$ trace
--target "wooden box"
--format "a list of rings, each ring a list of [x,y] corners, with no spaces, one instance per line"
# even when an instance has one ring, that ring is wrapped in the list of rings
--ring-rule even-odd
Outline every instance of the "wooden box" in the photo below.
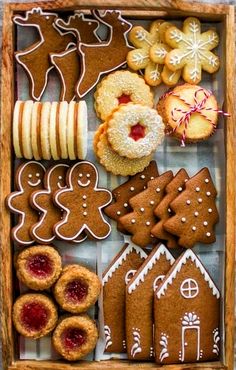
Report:
[[[196,16],[207,21],[221,22],[224,30],[221,41],[224,46],[224,59],[226,75],[225,82],[224,110],[231,113],[225,126],[226,152],[226,232],[225,245],[224,320],[224,352],[221,357],[223,362],[161,366],[162,369],[233,369],[234,351],[234,276],[235,242],[235,204],[234,199],[235,193],[234,158],[235,154],[234,129],[235,122],[234,107],[234,67],[235,63],[234,50],[234,7],[225,5],[213,5],[185,2],[177,0],[134,0],[130,1],[124,0],[56,0],[49,2],[19,3],[4,4],[3,33],[3,45],[1,107],[1,165],[0,188],[1,203],[0,218],[1,242],[1,283],[2,323],[3,368],[11,370],[15,369],[30,370],[42,369],[47,370],[55,369],[64,370],[78,368],[82,370],[89,369],[140,369],[159,368],[155,363],[139,363],[124,361],[83,362],[72,364],[64,362],[42,361],[22,361],[17,358],[16,342],[11,318],[13,295],[13,283],[12,250],[10,238],[11,216],[5,206],[5,197],[11,190],[13,175],[13,159],[11,126],[15,95],[15,90],[13,53],[15,48],[14,35],[14,26],[11,17],[16,13],[25,11],[37,6],[50,10],[70,11],[76,9],[84,10],[94,8],[121,9],[124,15],[140,18],[174,18],[190,16]]]

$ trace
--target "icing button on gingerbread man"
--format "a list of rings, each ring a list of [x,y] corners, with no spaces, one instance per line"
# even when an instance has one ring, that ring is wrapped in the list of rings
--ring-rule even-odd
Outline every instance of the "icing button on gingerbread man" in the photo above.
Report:
[[[55,225],[54,230],[58,238],[69,241],[75,240],[84,231],[90,238],[99,240],[105,238],[110,234],[111,228],[108,222],[103,218],[102,209],[111,202],[112,197],[111,192],[106,189],[100,188],[97,187],[98,181],[98,173],[96,168],[91,162],[84,161],[74,165],[68,172],[67,179],[67,188],[57,191],[54,198],[55,203],[65,211],[61,220]]]

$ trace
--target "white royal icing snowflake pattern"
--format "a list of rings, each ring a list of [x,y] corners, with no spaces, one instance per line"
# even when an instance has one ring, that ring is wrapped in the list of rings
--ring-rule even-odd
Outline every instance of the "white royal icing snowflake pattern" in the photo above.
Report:
[[[196,83],[200,81],[201,75],[201,67],[205,62],[210,66],[216,71],[219,65],[218,57],[213,54],[210,50],[216,47],[218,43],[218,38],[216,33],[212,31],[207,35],[201,34],[200,25],[193,17],[189,23],[187,18],[187,20],[185,29],[188,28],[188,32],[186,34],[177,29],[170,29],[170,44],[173,39],[179,46],[171,54],[169,59],[169,63],[172,67],[175,66],[176,70],[183,67],[182,63],[184,58],[185,65],[194,62],[193,67],[190,71],[190,79]],[[177,49],[179,53],[176,56],[176,51]]]

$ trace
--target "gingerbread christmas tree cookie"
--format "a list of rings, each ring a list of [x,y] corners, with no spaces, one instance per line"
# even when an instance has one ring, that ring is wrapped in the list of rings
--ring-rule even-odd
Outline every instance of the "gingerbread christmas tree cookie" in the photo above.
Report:
[[[128,358],[132,360],[148,360],[153,359],[154,354],[153,345],[153,299],[154,293],[174,262],[174,259],[165,246],[162,244],[154,248],[142,265],[137,271],[126,287],[126,339]]]
[[[205,32],[201,33],[201,23],[197,18],[189,17],[183,22],[183,32],[174,26],[169,28],[166,32],[165,35],[166,42],[174,49],[166,55],[165,63],[168,68],[174,72],[183,68],[182,76],[185,81],[192,84],[198,84],[201,80],[203,70],[209,73],[214,73],[219,69],[220,63],[219,58],[210,50],[215,49],[219,42],[219,38],[216,32],[212,29]]]
[[[129,199],[143,190],[144,190],[149,180],[152,180],[158,176],[158,171],[157,166],[155,161],[152,161],[143,171],[129,178],[129,180],[124,183],[113,190],[112,192],[114,203],[106,207],[104,211],[106,215],[107,215],[113,220],[117,221],[117,229],[120,231],[125,233],[125,229],[124,229],[119,221],[120,217],[128,213],[132,210],[129,204]]]
[[[130,199],[129,203],[133,210],[133,211],[121,217],[119,220],[124,228],[130,233],[132,234],[131,240],[136,244],[144,248],[148,245],[155,243],[156,240],[151,233],[151,230],[155,224],[156,224],[157,220],[153,212],[156,207],[161,201],[165,194],[165,188],[172,179],[173,175],[171,171],[168,171],[160,176],[154,179],[149,181],[145,190]]]
[[[205,244],[209,244],[215,242],[214,225],[218,222],[219,217],[215,201],[217,193],[209,171],[207,168],[204,168],[185,183],[186,189],[170,204],[170,208],[174,211],[175,215],[169,218],[164,224],[164,229],[170,233],[179,237],[178,244],[186,248],[192,248],[196,242],[200,242]]]
[[[201,262],[190,248],[178,258],[173,265],[155,294],[154,302],[155,340],[155,359],[158,364],[166,364],[187,363],[205,361],[213,361],[218,359],[220,350],[220,293],[211,277]]]
[[[154,211],[155,217],[156,215],[159,220],[156,225],[152,228],[151,232],[156,238],[167,241],[167,247],[174,248],[178,247],[177,238],[173,235],[167,232],[164,228],[164,224],[171,216],[173,214],[170,208],[170,203],[182,192],[185,187],[185,183],[189,178],[187,173],[185,169],[181,169],[175,176],[171,182],[167,185],[165,191],[166,191],[166,195]]]
[[[145,252],[140,248],[132,243],[130,243],[124,245],[124,246],[116,257],[112,261],[108,267],[104,272],[102,281],[103,287],[103,302],[104,322],[105,344],[105,352],[115,352],[119,353],[126,352],[125,320],[125,287],[138,268],[142,265],[147,256]]]

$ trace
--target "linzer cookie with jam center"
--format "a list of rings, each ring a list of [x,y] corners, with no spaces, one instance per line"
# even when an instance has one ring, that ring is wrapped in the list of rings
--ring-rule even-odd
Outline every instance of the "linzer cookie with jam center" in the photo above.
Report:
[[[117,108],[121,104],[125,104],[129,102],[132,102],[136,104],[142,104],[150,107],[151,109],[153,106],[153,94],[149,86],[145,82],[143,78],[135,73],[126,70],[124,71],[120,71],[114,72],[109,75],[102,80],[97,87],[96,91],[94,95],[95,99],[95,104],[94,104],[97,116],[103,120],[106,120],[111,114],[113,110]]]
[[[120,156],[132,159],[144,157],[149,155],[155,151],[162,141],[164,137],[164,126],[161,118],[155,110],[140,104],[129,103],[125,105],[122,105],[114,111],[112,115],[107,121],[107,136],[109,143],[114,151],[118,153]]]
[[[176,138],[181,141],[183,147],[187,142],[196,142],[207,139],[215,132],[217,126],[218,110],[217,102],[215,97],[211,92],[200,86],[188,84],[177,86],[177,87],[163,95],[160,99],[157,106],[157,110],[162,117],[165,125],[167,134]]]
[[[57,281],[53,290],[55,299],[62,308],[66,311],[73,313],[81,313],[86,311],[97,301],[101,288],[101,284],[99,279],[97,275],[91,271],[84,267],[79,265],[74,264],[65,266],[60,277]]]

